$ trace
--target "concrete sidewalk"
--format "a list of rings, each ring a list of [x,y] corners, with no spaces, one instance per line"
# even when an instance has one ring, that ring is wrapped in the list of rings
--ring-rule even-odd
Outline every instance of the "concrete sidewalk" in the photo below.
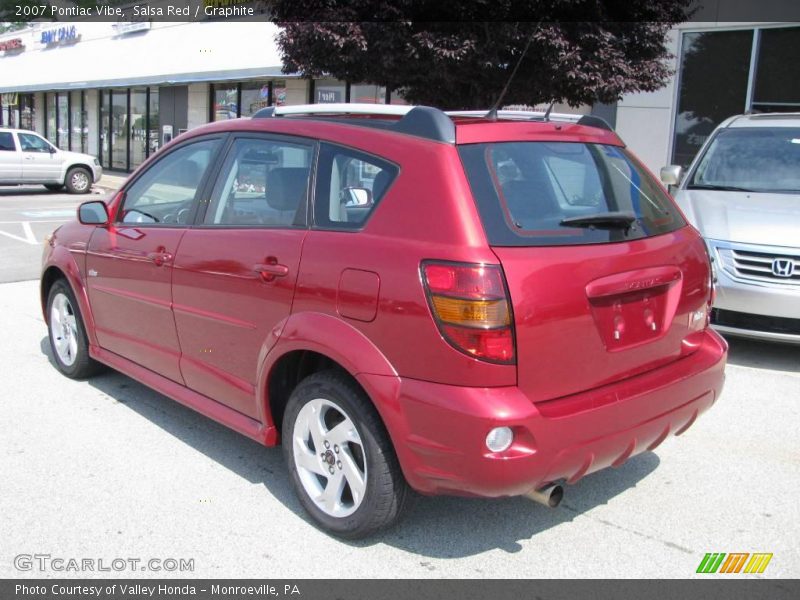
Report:
[[[120,173],[117,172],[109,173],[104,172],[100,180],[93,185],[94,190],[98,193],[112,193],[119,189],[124,183],[127,180],[128,174]]]

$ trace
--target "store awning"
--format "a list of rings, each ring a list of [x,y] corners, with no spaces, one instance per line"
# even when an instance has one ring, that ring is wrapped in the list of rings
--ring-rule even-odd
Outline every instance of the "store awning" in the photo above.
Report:
[[[0,57],[0,93],[51,91],[112,87],[179,84],[199,82],[255,79],[269,77],[294,77],[282,73],[281,58],[274,40],[279,28],[270,22],[233,22],[167,23],[154,24],[151,29],[127,35],[116,35],[108,23],[74,23],[80,36],[78,41],[69,45],[47,48],[40,44],[41,30],[21,33],[25,47],[24,51]]]

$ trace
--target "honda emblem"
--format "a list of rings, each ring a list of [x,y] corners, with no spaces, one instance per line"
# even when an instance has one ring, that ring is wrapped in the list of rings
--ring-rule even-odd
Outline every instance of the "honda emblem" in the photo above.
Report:
[[[794,260],[787,258],[775,258],[772,263],[772,271],[775,276],[784,278],[788,278],[792,276],[794,272]]]

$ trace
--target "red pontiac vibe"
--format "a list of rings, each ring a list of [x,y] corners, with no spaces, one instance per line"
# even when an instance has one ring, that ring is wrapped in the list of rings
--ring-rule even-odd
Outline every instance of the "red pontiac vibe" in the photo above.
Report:
[[[603,121],[592,117],[530,113],[445,113],[432,108],[348,104],[269,108],[248,119],[213,123],[180,136],[141,166],[108,205],[98,201],[81,204],[78,221],[58,228],[44,248],[41,299],[56,365],[66,376],[85,379],[105,364],[265,445],[282,444],[293,486],[306,510],[320,526],[342,537],[363,537],[396,521],[412,492],[493,497],[523,495],[555,507],[567,483],[656,447],[669,435],[683,433],[721,394],[727,346],[708,326],[714,284],[705,245],[662,188]]]

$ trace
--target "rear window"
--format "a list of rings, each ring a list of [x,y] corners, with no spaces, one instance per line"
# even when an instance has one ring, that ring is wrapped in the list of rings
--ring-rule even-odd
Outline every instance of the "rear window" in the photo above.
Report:
[[[669,232],[684,226],[685,222],[670,199],[648,173],[636,164],[629,153],[623,148],[607,145],[564,142],[504,142],[462,145],[459,150],[490,244],[500,246],[574,245],[613,242],[644,238]],[[628,226],[589,225],[577,226],[562,221],[596,217],[610,213],[629,214],[636,219]]]

